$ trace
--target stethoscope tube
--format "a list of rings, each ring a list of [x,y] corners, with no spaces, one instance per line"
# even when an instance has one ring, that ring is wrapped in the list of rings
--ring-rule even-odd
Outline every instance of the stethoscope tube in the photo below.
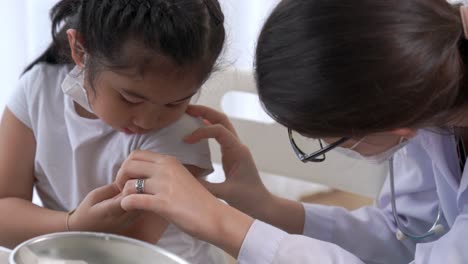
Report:
[[[395,195],[394,177],[393,156],[389,161],[390,184],[391,198],[391,202],[393,217],[397,227],[396,234],[396,238],[401,241],[409,238],[416,241],[424,239],[430,237],[434,235],[442,234],[444,231],[444,226],[440,223],[442,218],[441,208],[439,202],[438,209],[438,213],[435,221],[432,226],[429,230],[422,234],[414,234],[404,230],[399,220],[396,206]]]

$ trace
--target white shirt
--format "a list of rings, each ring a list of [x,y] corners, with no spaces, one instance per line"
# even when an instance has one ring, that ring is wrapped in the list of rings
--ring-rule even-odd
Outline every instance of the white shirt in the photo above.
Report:
[[[76,113],[74,103],[71,98],[63,94],[61,87],[63,81],[71,69],[70,66],[39,64],[22,77],[14,94],[7,106],[13,114],[33,131],[37,143],[34,168],[36,180],[35,185],[45,207],[53,210],[68,211],[76,208],[88,193],[98,187],[112,183],[120,166],[133,150],[148,150],[177,157],[183,164],[196,166],[205,169],[207,173],[212,171],[209,148],[207,141],[193,145],[185,144],[182,138],[201,126],[201,121],[186,115],[172,125],[152,134],[140,135],[129,135],[116,131],[102,121],[83,118]],[[206,243],[195,239],[181,232],[171,224],[163,235],[158,245],[194,263],[218,263],[225,261],[218,251]]]
[[[304,235],[292,235],[260,221],[255,221],[244,240],[239,257],[239,264],[250,263],[260,264],[275,263],[318,263],[351,264],[374,263],[457,264],[468,263],[468,171],[465,166],[463,176],[459,166],[454,136],[440,131],[434,132],[423,130],[404,148],[394,155],[396,204],[400,221],[405,230],[418,234],[423,233],[430,228],[436,219],[439,202],[443,213],[442,224],[445,228],[446,232],[440,236],[435,236],[418,243],[410,239],[398,241],[395,236],[396,227],[391,210],[389,186],[388,178],[384,186],[376,207],[366,207],[350,212],[338,207],[304,204],[306,216],[305,217]]]

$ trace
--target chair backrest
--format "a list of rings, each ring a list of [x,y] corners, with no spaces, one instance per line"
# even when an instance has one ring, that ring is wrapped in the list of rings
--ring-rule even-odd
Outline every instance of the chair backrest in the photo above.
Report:
[[[276,123],[266,123],[232,117],[233,113],[226,112],[222,107],[222,102],[225,95],[233,91],[246,92],[256,94],[256,85],[252,71],[231,69],[213,74],[204,86],[197,103],[205,105],[224,112],[229,115],[241,139],[250,149],[254,157],[259,170],[268,173],[310,181],[328,186],[374,198],[378,195],[388,170],[387,166],[371,164],[344,157],[331,151],[327,156],[327,161],[320,163],[301,163],[295,156],[291,148],[287,135],[287,130],[282,126]],[[219,148],[215,142],[210,142],[214,162],[220,163],[221,159]],[[237,108],[241,110],[249,106],[239,104]]]

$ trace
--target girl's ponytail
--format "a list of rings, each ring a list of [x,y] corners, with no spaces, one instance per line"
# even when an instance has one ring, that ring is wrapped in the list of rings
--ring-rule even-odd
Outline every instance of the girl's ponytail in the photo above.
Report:
[[[67,40],[66,31],[72,26],[74,18],[79,12],[82,0],[62,0],[55,5],[51,10],[50,15],[52,22],[52,42],[49,46],[41,55],[25,68],[23,75],[37,64],[43,62],[50,64],[54,64],[71,63],[71,60],[69,46]],[[65,24],[65,26],[61,25]]]

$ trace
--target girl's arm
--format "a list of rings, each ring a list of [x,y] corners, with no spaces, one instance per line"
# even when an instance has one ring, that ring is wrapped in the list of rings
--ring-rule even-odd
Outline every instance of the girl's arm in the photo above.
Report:
[[[0,245],[11,248],[23,241],[38,235],[66,230],[66,213],[44,209],[31,203],[34,181],[34,162],[36,145],[35,138],[32,131],[20,121],[6,107],[0,126],[0,218]]]
[[[66,217],[67,213],[45,209],[31,203],[34,183],[34,165],[36,144],[33,132],[12,114],[10,110],[6,109],[0,125],[0,246],[13,248],[20,243],[33,237],[49,233],[67,231]],[[69,227],[71,231],[91,231],[113,233],[118,233],[134,221],[139,212],[125,212],[120,205],[120,191],[114,183],[96,189],[88,194],[73,214],[69,218]]]

